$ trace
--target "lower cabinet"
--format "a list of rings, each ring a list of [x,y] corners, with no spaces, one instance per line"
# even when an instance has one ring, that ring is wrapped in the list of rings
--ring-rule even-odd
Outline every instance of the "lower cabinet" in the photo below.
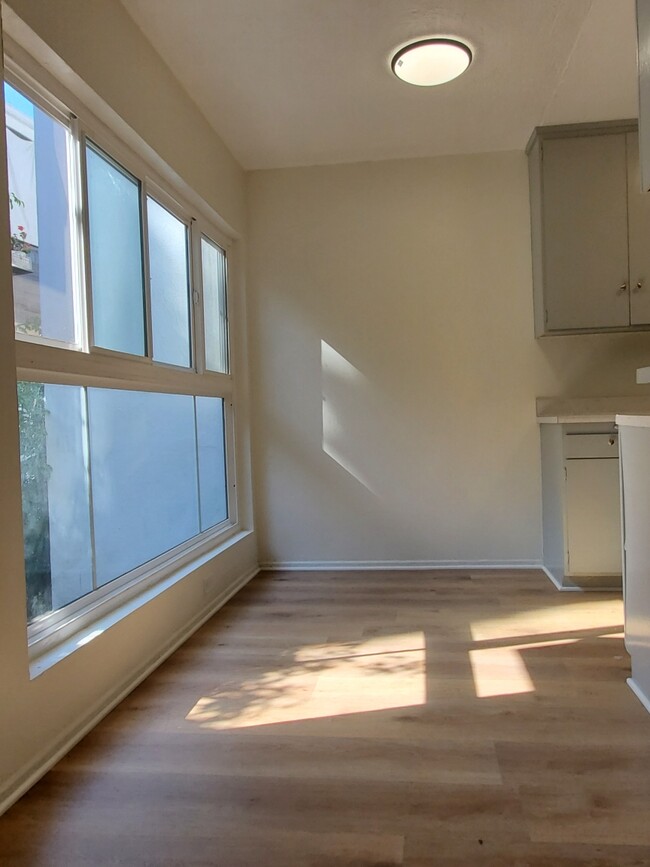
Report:
[[[566,588],[597,589],[617,589],[621,587],[622,563],[618,437],[613,425],[576,425],[542,424],[541,428],[542,460],[544,552],[544,564],[559,587]]]

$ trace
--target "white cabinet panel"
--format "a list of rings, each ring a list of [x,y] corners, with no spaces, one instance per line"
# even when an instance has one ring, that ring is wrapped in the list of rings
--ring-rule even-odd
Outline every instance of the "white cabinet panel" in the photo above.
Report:
[[[543,208],[545,305],[547,330],[619,327],[629,326],[626,146],[626,135],[621,133],[553,139],[543,142]]]
[[[650,428],[622,425],[620,426],[625,540],[625,634],[626,646],[631,657],[632,675],[638,692],[650,703]]]
[[[568,560],[568,572],[572,575],[620,574],[622,559],[620,529],[619,467],[617,459],[567,459],[566,466],[566,517]]]
[[[618,440],[615,432],[609,433],[566,433],[564,443],[564,453],[565,459],[582,458],[618,458]]]
[[[638,71],[639,79],[639,126],[642,172],[642,189],[650,192],[650,0],[637,0]]]
[[[650,194],[642,193],[639,162],[638,136],[630,132],[627,136],[628,191],[629,230],[630,321],[633,325],[650,323]]]
[[[536,335],[613,330],[621,331],[648,330],[650,323],[650,194],[640,192],[639,135],[635,120],[543,127],[536,128],[528,147],[535,326]]]
[[[544,564],[556,585],[564,589],[603,590],[620,588],[622,568],[621,525],[618,437],[612,423],[577,423],[573,424],[541,424],[542,498]]]

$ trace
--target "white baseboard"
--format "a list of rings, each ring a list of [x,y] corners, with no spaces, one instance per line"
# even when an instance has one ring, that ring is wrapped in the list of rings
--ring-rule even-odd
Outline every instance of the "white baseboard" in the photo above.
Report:
[[[520,560],[502,561],[482,560],[472,561],[439,560],[377,561],[268,561],[260,564],[260,569],[267,571],[403,571],[446,570],[472,571],[481,570],[511,569],[538,570],[543,569],[541,561]]]
[[[565,592],[584,592],[583,589],[577,586],[564,586],[553,574],[548,568],[543,565],[540,567],[553,584],[558,591]]]
[[[627,679],[627,683],[630,688],[639,700],[649,714],[650,712],[650,699],[643,691],[632,677]]]
[[[582,593],[601,592],[621,592],[621,586],[592,586],[565,585],[544,565],[540,567],[553,584],[558,591],[565,592],[578,592]]]
[[[10,778],[0,791],[0,816],[6,811],[61,759],[89,732],[162,663],[223,606],[226,602],[249,582],[261,570],[255,566],[242,575],[220,593],[209,605],[187,624],[176,632],[145,666],[139,668],[114,692],[108,697],[101,700],[81,721],[71,725],[56,743],[47,749],[25,767]]]

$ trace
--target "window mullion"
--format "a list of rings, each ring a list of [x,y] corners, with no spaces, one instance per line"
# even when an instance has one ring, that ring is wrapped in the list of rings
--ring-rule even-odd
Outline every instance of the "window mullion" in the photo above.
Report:
[[[86,469],[88,488],[89,521],[91,566],[92,570],[92,582],[93,590],[97,590],[97,575],[95,533],[94,507],[93,494],[93,479],[90,442],[90,421],[88,395],[88,387],[83,387],[83,417],[82,421]]]
[[[223,414],[226,472],[228,514],[231,522],[236,525],[239,520],[238,512],[237,483],[237,470],[236,447],[234,402],[232,396],[223,402]]]
[[[83,281],[83,290],[81,294],[81,305],[83,309],[85,332],[85,343],[83,347],[86,352],[90,352],[94,346],[94,332],[92,278],[90,255],[90,234],[87,165],[86,155],[87,147],[87,141],[85,133],[77,121],[77,127],[79,132],[78,151],[80,195],[79,199],[80,209],[77,225],[81,233],[80,246],[83,259],[83,264],[81,273]]]
[[[145,355],[153,360],[154,347],[153,340],[153,329],[151,295],[151,282],[149,248],[148,216],[147,207],[147,194],[146,183],[140,180],[140,201],[142,244],[142,257],[144,289],[144,309],[145,315],[146,349]]]
[[[16,363],[19,378],[26,380],[66,384],[90,385],[147,391],[163,391],[210,396],[229,396],[233,389],[233,382],[230,376],[210,373],[200,377],[190,369],[173,369],[161,364],[154,364],[142,357],[132,358],[107,351],[99,351],[89,354],[19,341],[15,341]]]
[[[200,376],[206,372],[205,338],[204,323],[204,308],[203,277],[201,251],[201,231],[200,226],[196,219],[193,219],[190,228],[192,273],[191,298],[192,316],[194,327],[193,346],[195,354],[195,369]]]
[[[196,489],[198,509],[199,532],[203,532],[203,518],[202,513],[201,490],[199,443],[199,430],[197,410],[197,399],[195,395],[193,399],[194,425],[194,441],[196,461]]]
[[[77,343],[83,352],[88,352],[90,335],[90,309],[87,295],[88,285],[87,254],[86,243],[87,234],[84,183],[85,171],[82,149],[82,134],[79,119],[72,114],[70,123],[71,137],[68,158],[70,182],[70,207],[71,211],[70,224],[72,228],[71,236],[73,266],[72,271],[74,315],[75,319],[75,335]]]

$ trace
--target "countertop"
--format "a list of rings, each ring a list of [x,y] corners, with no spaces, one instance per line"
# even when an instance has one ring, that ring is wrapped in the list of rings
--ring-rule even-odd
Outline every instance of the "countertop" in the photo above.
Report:
[[[624,415],[617,414],[616,418],[616,422],[618,426],[641,427],[650,427],[650,415],[640,415],[622,414]]]
[[[644,396],[606,397],[571,398],[555,398],[541,397],[536,400],[537,419],[538,423],[568,424],[573,423],[597,423],[616,422],[618,416],[630,416],[639,417],[648,416],[648,425],[650,425],[650,395]]]

